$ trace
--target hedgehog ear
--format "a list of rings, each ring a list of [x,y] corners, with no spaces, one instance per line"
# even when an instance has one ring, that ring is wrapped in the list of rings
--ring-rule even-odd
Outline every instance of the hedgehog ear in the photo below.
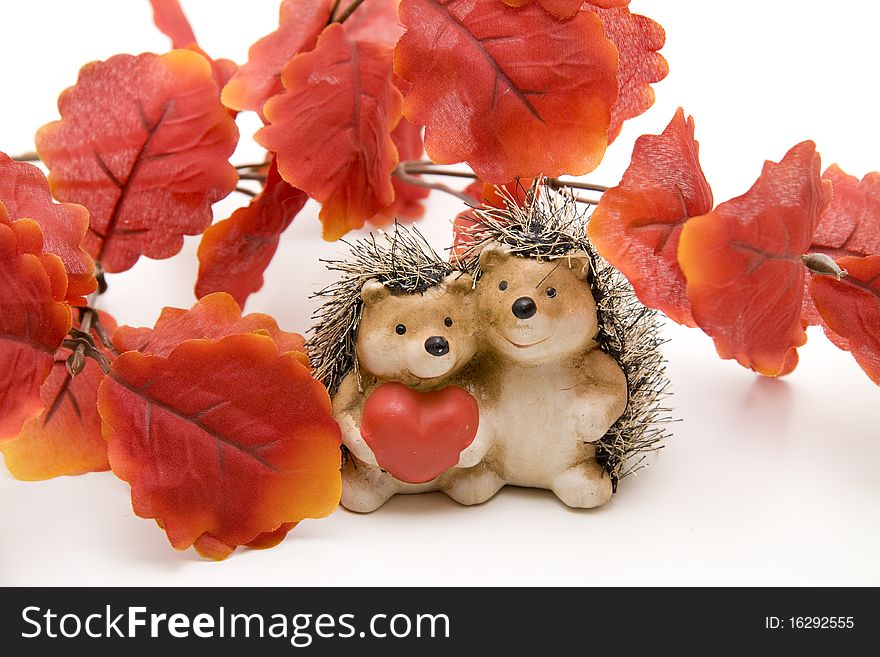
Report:
[[[473,291],[474,285],[473,277],[469,274],[461,272],[455,272],[448,275],[444,280],[444,287],[447,292],[463,294],[467,294]]]
[[[592,260],[586,252],[581,251],[564,256],[565,261],[567,262],[570,269],[579,280],[587,280],[590,274],[592,264]]]
[[[381,282],[375,279],[370,279],[362,286],[360,296],[364,304],[369,306],[377,303],[389,295],[390,291],[388,287]]]
[[[490,271],[510,256],[509,248],[497,243],[492,243],[483,248],[480,254],[479,261],[481,271],[486,272]]]

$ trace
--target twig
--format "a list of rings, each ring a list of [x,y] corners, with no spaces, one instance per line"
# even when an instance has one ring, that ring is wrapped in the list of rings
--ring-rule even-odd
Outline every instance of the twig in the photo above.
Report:
[[[252,198],[258,196],[257,192],[241,187],[236,187],[234,191]]]
[[[240,171],[252,170],[257,171],[269,165],[269,162],[264,162],[260,163],[253,163],[237,165],[236,164],[235,168]]]
[[[417,177],[408,172],[405,166],[398,165],[392,173],[402,180],[414,186],[438,190],[452,195],[458,198],[471,207],[479,207],[479,202],[472,197],[464,193],[454,189],[442,183],[428,181]]]
[[[262,174],[254,173],[239,173],[239,180],[252,180],[262,182],[264,183],[266,180],[266,176]]]
[[[37,152],[33,151],[29,151],[16,156],[12,156],[11,160],[12,159],[19,162],[39,162],[40,158]]]
[[[327,25],[329,25],[334,21],[335,15],[338,10],[341,0],[334,0],[330,13],[328,20]]]
[[[365,0],[354,0],[343,12],[334,22],[340,23],[344,23],[351,15]]]

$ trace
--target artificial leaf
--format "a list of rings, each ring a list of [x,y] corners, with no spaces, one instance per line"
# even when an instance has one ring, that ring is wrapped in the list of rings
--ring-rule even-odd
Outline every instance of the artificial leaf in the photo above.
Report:
[[[258,312],[242,316],[240,308],[232,296],[223,292],[219,292],[202,297],[190,310],[165,307],[153,329],[147,328],[119,327],[113,335],[112,342],[120,352],[138,351],[143,354],[167,357],[176,346],[184,341],[194,339],[211,339],[216,340],[233,335],[258,332],[269,336],[276,344],[280,353],[305,351],[305,339],[299,334],[282,331],[272,317]]]
[[[612,106],[617,96],[617,50],[605,36],[601,20],[592,12],[582,12],[562,22],[535,4],[514,9],[496,0],[453,0],[445,4],[435,0],[401,0],[400,17],[407,30],[394,50],[394,71],[409,84],[404,111],[408,120],[425,126],[425,148],[432,161],[439,163],[467,162],[481,179],[499,184],[519,176],[530,177],[588,173],[598,165],[605,153]]]
[[[223,291],[232,295],[242,307],[250,294],[259,290],[263,284],[263,274],[275,254],[282,234],[308,200],[307,194],[283,181],[273,163],[269,170],[264,190],[247,206],[238,209],[227,219],[212,225],[205,231],[198,249],[200,265],[195,290],[198,298],[214,292]]]
[[[722,358],[734,358],[741,364],[767,376],[777,376],[790,372],[797,364],[796,348],[806,342],[806,336],[801,320],[806,270],[801,257],[809,248],[819,218],[830,202],[831,185],[820,178],[820,159],[812,142],[806,141],[792,148],[780,163],[766,162],[760,177],[746,194],[719,205],[713,212],[688,220],[682,231],[679,244],[679,261],[687,281],[687,291],[696,323],[714,339],[717,351]]]
[[[74,377],[69,376],[65,364],[71,350],[63,347],[56,353],[51,373],[41,387],[40,394],[44,409],[40,416],[25,423],[17,437],[11,441],[0,445],[8,470],[17,478],[23,480],[43,480],[64,475],[76,475],[109,469],[106,444],[102,436],[100,418],[97,411],[97,391],[104,372],[95,360],[87,357],[84,369]],[[102,328],[111,333],[116,326],[111,316],[99,311],[99,318]],[[91,333],[98,348],[110,359],[114,356],[101,342],[99,334],[93,329]]]
[[[318,37],[330,20],[331,0],[285,0],[281,3],[278,29],[254,43],[249,50],[248,60],[229,81],[222,91],[222,99],[225,106],[238,110],[260,111],[264,103],[271,97],[282,92],[281,73],[286,63],[296,54],[309,51],[315,47]]]
[[[235,546],[248,544],[288,523],[328,515],[336,508],[340,495],[340,431],[332,416],[329,395],[296,354],[279,354],[273,340],[261,334],[227,336],[220,340],[189,340],[179,345],[165,358],[128,351],[117,358],[100,388],[98,406],[103,422],[111,467],[116,475],[131,484],[133,509],[140,517],[158,519],[175,549],[184,549],[200,541],[202,551],[215,559],[228,556],[218,545]]]
[[[598,3],[589,3],[584,6],[599,16],[605,28],[606,35],[617,47],[619,58],[617,70],[618,96],[611,113],[611,120],[608,130],[608,143],[613,142],[619,134],[624,121],[638,116],[648,110],[654,103],[655,94],[651,84],[662,81],[668,75],[669,67],[664,57],[657,52],[665,45],[665,32],[662,26],[648,17],[633,13],[622,3],[604,8]]]
[[[56,255],[43,252],[42,234],[39,225],[30,219],[10,221],[7,212],[0,209],[0,322],[0,443],[16,437],[25,422],[39,415],[44,408],[39,389],[52,370],[55,353],[71,327],[71,310],[64,300],[67,289],[67,277],[61,259]]]
[[[460,212],[453,221],[453,244],[450,251],[450,260],[454,262],[469,255],[469,248],[476,239],[476,234],[480,229],[480,222],[476,214],[476,208],[481,206],[491,208],[506,208],[511,202],[521,206],[526,202],[528,193],[533,187],[534,179],[518,179],[510,181],[502,185],[495,185],[477,179],[463,190],[464,194],[474,199],[476,207]]]
[[[285,181],[322,203],[320,215],[325,240],[334,240],[357,228],[394,200],[391,173],[398,161],[397,151],[390,135],[401,116],[402,97],[391,79],[391,48],[377,43],[350,41],[341,25],[336,23],[325,29],[313,51],[296,55],[281,73],[286,92],[269,100],[264,107],[264,115],[270,123],[254,136],[260,144],[276,154],[278,169]]]
[[[400,23],[398,14],[399,0],[366,0],[346,19],[343,25],[350,39],[355,40],[372,41],[394,46],[404,32],[404,28]]]
[[[221,104],[208,60],[189,50],[175,50],[165,55],[144,54],[139,56],[120,55],[82,68],[77,85],[63,92],[59,100],[60,120],[44,126],[37,134],[37,150],[50,171],[49,182],[55,197],[87,206],[92,221],[84,242],[85,249],[109,272],[125,271],[142,255],[161,259],[179,252],[185,235],[199,234],[212,222],[211,205],[233,191],[238,175],[228,161],[239,137],[234,121]]]
[[[860,182],[856,177],[846,174],[838,165],[831,165],[823,175],[823,180],[829,181],[833,187],[833,196],[831,204],[820,220],[812,240],[810,251],[824,253],[835,258],[847,256],[856,257],[863,257],[871,255],[880,255],[880,173],[875,172],[867,174]]]
[[[89,225],[89,213],[83,206],[70,203],[57,204],[53,201],[46,178],[38,168],[28,163],[16,162],[0,151],[0,200],[10,220],[29,218],[40,225],[45,250],[60,257],[67,272],[68,279],[67,302],[74,304],[84,304],[84,297],[98,288],[94,272],[94,261],[80,246]]]
[[[713,204],[712,192],[699,164],[699,144],[694,138],[694,123],[680,108],[661,135],[643,135],[636,140],[630,165],[619,184],[604,193],[588,224],[589,237],[601,254],[628,278],[642,303],[661,310],[677,323],[696,326],[687,296],[685,279],[678,262],[678,243],[683,226],[692,217],[709,213]]]
[[[394,189],[394,202],[369,219],[370,223],[379,227],[383,227],[395,220],[410,220],[419,218],[424,215],[425,209],[421,202],[429,195],[429,189],[412,184],[403,180],[398,177],[394,177],[391,182]],[[421,158],[424,150],[421,127],[413,124],[402,117],[391,134],[391,138],[398,151],[398,156],[401,161],[408,160],[417,160]]]
[[[193,30],[180,5],[178,0],[149,0],[153,10],[154,23],[158,29],[171,39],[173,48],[185,48],[197,42]]]
[[[846,341],[846,346],[861,367],[876,384],[880,385],[880,255],[873,255],[861,258],[847,256],[837,259],[837,264],[849,274],[838,281],[835,277],[811,275],[810,293],[823,322]]]

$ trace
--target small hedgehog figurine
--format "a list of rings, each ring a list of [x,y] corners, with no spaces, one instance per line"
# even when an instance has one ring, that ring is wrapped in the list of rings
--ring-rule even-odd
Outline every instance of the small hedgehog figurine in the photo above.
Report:
[[[476,223],[468,230],[467,245],[450,264],[438,256],[417,232],[396,226],[393,233],[356,242],[349,260],[328,264],[343,277],[317,295],[324,298],[310,344],[315,373],[329,388],[347,456],[343,468],[343,505],[354,511],[373,511],[394,494],[441,491],[462,504],[484,503],[506,484],[549,489],[567,505],[583,509],[607,503],[621,478],[639,468],[646,452],[657,449],[665,436],[666,410],[660,406],[667,389],[655,315],[639,303],[627,281],[596,253],[586,236],[586,220],[571,197],[534,185],[521,206],[508,196],[505,209],[487,207],[476,211]]]

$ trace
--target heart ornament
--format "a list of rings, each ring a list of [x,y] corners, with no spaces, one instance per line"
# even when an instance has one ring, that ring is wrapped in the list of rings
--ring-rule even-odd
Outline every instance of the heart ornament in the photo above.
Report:
[[[479,409],[476,400],[465,390],[456,386],[449,386],[439,390],[427,392],[416,391],[400,383],[383,383],[369,396],[364,407],[361,426],[361,435],[373,452],[380,467],[402,482],[417,484],[430,481],[458,463],[461,452],[471,444],[476,436],[479,420]]]

